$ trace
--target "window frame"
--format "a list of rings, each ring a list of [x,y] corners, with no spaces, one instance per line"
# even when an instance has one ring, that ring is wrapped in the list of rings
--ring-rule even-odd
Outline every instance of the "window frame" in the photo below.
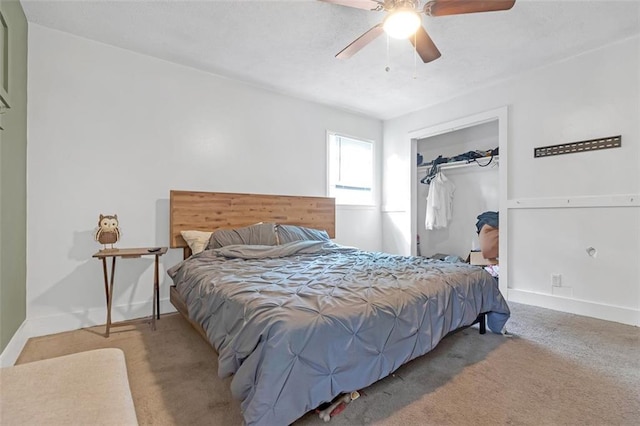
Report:
[[[344,133],[327,130],[326,135],[326,195],[329,197],[334,197],[336,201],[336,206],[343,206],[349,208],[375,208],[378,204],[378,179],[377,156],[377,145],[375,140],[352,135]],[[344,200],[340,200],[338,196],[332,195],[331,170],[332,161],[331,160],[331,153],[332,137],[340,137],[354,140],[360,142],[369,143],[371,146],[371,184],[370,197],[368,202],[344,202]],[[360,191],[357,188],[352,191]]]

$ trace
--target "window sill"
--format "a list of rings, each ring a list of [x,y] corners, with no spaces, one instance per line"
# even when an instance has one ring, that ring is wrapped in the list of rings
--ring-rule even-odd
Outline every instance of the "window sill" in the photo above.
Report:
[[[360,205],[352,204],[354,205],[348,204],[336,204],[336,210],[379,210],[379,207],[376,205]]]

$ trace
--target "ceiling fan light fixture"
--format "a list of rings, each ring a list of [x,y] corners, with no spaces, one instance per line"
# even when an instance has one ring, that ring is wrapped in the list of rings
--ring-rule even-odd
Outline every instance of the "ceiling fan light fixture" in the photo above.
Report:
[[[421,19],[417,12],[413,9],[405,8],[398,9],[389,14],[385,19],[383,25],[384,30],[390,37],[398,39],[406,39],[417,31],[421,24]]]

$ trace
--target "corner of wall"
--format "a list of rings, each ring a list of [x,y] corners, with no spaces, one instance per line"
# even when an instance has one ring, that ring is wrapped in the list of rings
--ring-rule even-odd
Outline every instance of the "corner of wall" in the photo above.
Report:
[[[29,337],[27,330],[27,321],[25,320],[18,328],[0,354],[0,368],[8,367],[14,365],[25,345]]]
[[[0,130],[0,139],[12,141],[9,143],[0,143],[0,305],[0,350],[4,350],[10,344],[26,318],[26,180],[27,110],[27,23],[20,1],[1,1],[0,10],[7,26],[8,36],[4,41],[8,41],[8,86],[3,89],[3,97],[9,107],[2,115],[2,130]]]

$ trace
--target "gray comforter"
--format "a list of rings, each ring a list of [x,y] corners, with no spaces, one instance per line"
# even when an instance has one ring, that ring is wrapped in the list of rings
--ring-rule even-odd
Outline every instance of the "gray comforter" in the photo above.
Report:
[[[224,377],[233,374],[232,394],[240,400],[247,425],[287,425],[310,410],[342,393],[361,389],[386,376],[408,361],[429,351],[450,331],[472,323],[481,312],[488,312],[488,327],[495,332],[501,332],[509,316],[509,309],[493,277],[481,268],[459,263],[453,264],[419,258],[367,252],[323,242],[300,241],[279,246],[231,246],[205,251],[182,262],[169,270],[177,289],[187,304],[191,318],[201,324],[219,355],[219,376]]]

